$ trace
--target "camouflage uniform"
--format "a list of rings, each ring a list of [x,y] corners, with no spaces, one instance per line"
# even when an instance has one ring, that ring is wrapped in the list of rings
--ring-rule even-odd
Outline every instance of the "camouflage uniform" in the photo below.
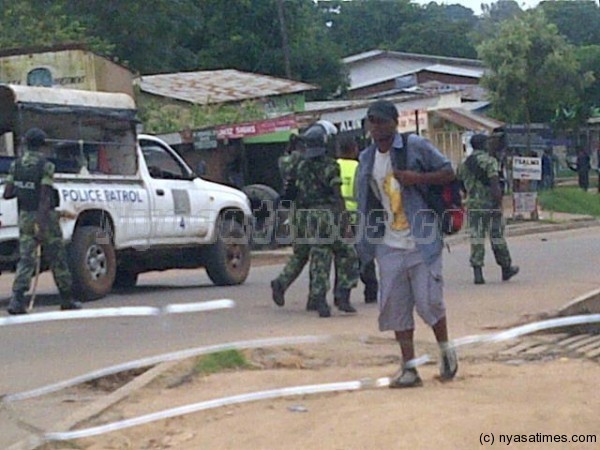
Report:
[[[501,206],[496,205],[491,192],[490,185],[485,183],[489,178],[498,176],[499,168],[498,161],[492,156],[482,150],[475,150],[471,157],[475,158],[478,165],[487,178],[483,180],[478,177],[463,163],[458,168],[458,177],[463,183],[468,195],[466,202],[470,229],[471,249],[470,264],[474,267],[482,267],[484,262],[485,249],[484,245],[486,233],[489,233],[491,245],[497,264],[504,268],[511,267],[511,256],[504,235],[505,224],[503,219]]]
[[[70,270],[67,263],[66,251],[63,241],[62,233],[59,223],[59,213],[51,210],[48,215],[48,221],[45,225],[42,241],[43,249],[50,258],[50,267],[64,304],[70,302],[72,291],[72,279]],[[27,211],[19,209],[19,248],[20,258],[17,265],[16,275],[13,284],[13,292],[22,294],[29,290],[31,281],[36,265],[36,250],[37,244],[35,226],[37,219],[37,211]],[[40,164],[43,156],[34,151],[26,151],[21,159],[21,163],[25,168]],[[50,162],[46,161],[43,166],[42,175],[40,185],[53,186],[54,165]],[[9,173],[6,179],[6,184],[15,184],[15,175],[16,161],[11,164]]]
[[[293,283],[300,274],[309,260],[310,245],[298,243],[295,238],[292,244],[293,254],[287,262],[282,272],[276,279],[280,286],[285,291]],[[298,151],[294,151],[289,154],[280,157],[278,163],[281,176],[285,183],[296,179],[298,166],[302,158],[302,154]],[[289,214],[289,221],[293,230],[296,230],[296,235],[300,235],[304,234],[304,230],[298,230],[298,221],[296,215],[295,208],[291,207]]]
[[[324,304],[326,308],[326,294],[330,287],[330,274],[332,258],[335,257],[335,265],[337,285],[334,295],[336,299],[341,298],[357,285],[358,277],[358,258],[353,245],[340,239],[340,221],[337,202],[332,188],[341,184],[340,171],[338,164],[334,159],[328,156],[323,155],[318,157],[303,159],[298,165],[296,186],[298,190],[297,207],[297,234],[296,239],[300,239],[310,245],[310,297],[320,304]]]

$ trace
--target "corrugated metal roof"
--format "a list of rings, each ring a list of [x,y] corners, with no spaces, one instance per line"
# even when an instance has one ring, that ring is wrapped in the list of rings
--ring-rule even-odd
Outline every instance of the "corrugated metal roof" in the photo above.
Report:
[[[476,78],[481,78],[484,73],[484,68],[470,68],[454,66],[443,64],[435,64],[422,69],[423,70],[431,72],[465,77]]]
[[[474,113],[461,108],[451,108],[447,109],[442,109],[433,111],[433,114],[437,115],[466,129],[475,131],[484,129],[490,131],[505,125],[504,122],[499,121],[486,116]]]
[[[397,78],[433,68],[432,72],[450,73],[450,74],[480,78],[485,69],[482,62],[478,60],[399,52],[376,50],[373,50],[359,54],[350,56],[342,60],[349,70],[350,86],[350,91],[382,83]]]
[[[382,56],[399,59],[409,59],[425,61],[431,64],[443,64],[479,67],[483,67],[483,63],[481,60],[433,55],[412,53],[374,49],[372,50],[346,57],[342,60],[344,64],[350,64]]]
[[[296,81],[273,77],[265,75],[248,73],[232,69],[224,70],[186,72],[144,76],[139,78],[137,82],[143,92],[197,104],[210,104],[230,102],[237,102],[252,99],[302,92],[316,89],[316,86]]]

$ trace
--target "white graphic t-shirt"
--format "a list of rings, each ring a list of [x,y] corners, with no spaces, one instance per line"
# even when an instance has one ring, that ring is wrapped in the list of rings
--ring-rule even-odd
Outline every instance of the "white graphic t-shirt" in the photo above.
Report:
[[[415,243],[410,231],[410,226],[405,213],[402,201],[402,187],[393,174],[390,152],[382,153],[378,149],[375,153],[375,158],[373,170],[373,176],[380,194],[381,202],[387,213],[387,219],[385,225],[385,233],[383,243],[391,247],[405,249],[411,249],[415,247]]]

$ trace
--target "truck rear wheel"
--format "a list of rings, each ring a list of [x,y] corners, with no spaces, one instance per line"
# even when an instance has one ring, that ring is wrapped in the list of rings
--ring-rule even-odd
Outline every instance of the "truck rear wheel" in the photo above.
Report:
[[[137,283],[138,277],[138,273],[130,270],[121,269],[116,271],[115,279],[113,287],[126,289],[127,288],[133,288]]]
[[[108,294],[111,290],[115,279],[116,267],[116,260],[115,251],[109,233],[100,227],[92,226],[83,226],[76,229],[72,239],[70,250],[70,259],[73,278],[73,290],[76,298],[84,301],[98,299]]]
[[[216,242],[206,249],[205,258],[205,266],[207,274],[213,283],[220,286],[242,284],[247,278],[251,264],[250,245],[241,224],[232,219],[226,219],[218,222],[217,235]]]
[[[243,187],[242,190],[249,198],[254,219],[253,239],[252,242],[253,247],[266,249],[278,247],[273,235],[278,231],[275,229],[278,225],[278,209],[280,197],[276,190],[267,185],[259,184],[254,184]]]

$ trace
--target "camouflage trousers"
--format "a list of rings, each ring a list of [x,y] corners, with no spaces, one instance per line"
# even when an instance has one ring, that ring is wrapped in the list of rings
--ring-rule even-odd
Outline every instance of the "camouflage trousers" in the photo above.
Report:
[[[70,298],[72,289],[72,276],[67,261],[66,251],[58,219],[58,213],[53,211],[50,214],[50,220],[46,223],[45,232],[42,238],[42,250],[49,260],[49,264],[56,284],[62,298]],[[35,237],[36,212],[22,211],[19,214],[19,251],[20,257],[17,265],[16,274],[13,284],[13,292],[26,292],[30,289],[31,280],[36,268],[37,252],[37,243]]]
[[[305,241],[309,248],[310,263],[309,267],[310,279],[310,288],[309,297],[313,299],[325,298],[330,288],[330,276],[332,259],[335,264],[336,291],[333,296],[339,297],[341,292],[348,291],[357,286],[359,274],[359,261],[353,243],[341,238],[336,216],[326,209],[313,209],[315,210],[299,211],[298,224],[299,245]]]
[[[296,211],[292,208],[289,214],[289,218],[293,235],[292,248],[292,255],[277,278],[277,279],[285,291],[297,278],[301,273],[309,260],[310,250],[310,245],[307,243],[301,242],[296,238],[299,236],[305,236],[305,230],[301,228]]]
[[[499,211],[483,210],[470,210],[468,214],[469,221],[471,250],[470,261],[471,266],[476,267],[481,267],[484,265],[485,247],[485,241],[486,235],[489,235],[492,250],[497,264],[502,267],[509,267],[511,264],[511,257],[504,234],[505,230],[505,223],[502,215]]]
[[[311,245],[306,242],[299,242],[297,238],[292,245],[293,254],[287,262],[282,272],[277,278],[285,290],[297,279],[310,259]],[[374,260],[361,271],[360,278],[365,285],[364,293],[365,299],[372,301],[376,300],[378,289],[378,281],[376,275]],[[349,258],[345,255],[349,252],[345,249],[333,253],[334,263],[335,268],[348,265],[348,260],[352,261],[352,257]],[[348,286],[347,274],[354,269],[352,268],[344,270],[342,276],[345,279],[341,285],[337,278],[338,271],[336,269],[335,289],[342,289],[338,286]],[[300,222],[300,229],[296,228],[296,231],[299,236],[306,236],[305,230]],[[328,291],[327,286],[324,291]],[[297,226],[295,222],[293,226]]]

